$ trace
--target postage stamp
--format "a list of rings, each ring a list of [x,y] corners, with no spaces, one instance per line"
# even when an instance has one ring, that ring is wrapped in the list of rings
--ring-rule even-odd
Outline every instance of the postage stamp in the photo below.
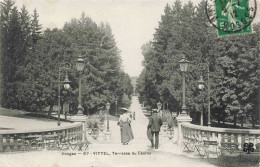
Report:
[[[207,0],[206,5],[206,12],[209,22],[216,28],[218,32],[218,36],[220,36],[234,35],[252,33],[252,26],[251,24],[256,15],[257,6],[256,4],[256,0]]]

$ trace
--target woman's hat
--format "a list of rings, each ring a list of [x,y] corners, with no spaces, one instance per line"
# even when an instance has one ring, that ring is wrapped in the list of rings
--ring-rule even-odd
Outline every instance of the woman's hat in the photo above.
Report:
[[[124,113],[130,111],[129,109],[125,108],[120,108],[120,111],[121,109]]]

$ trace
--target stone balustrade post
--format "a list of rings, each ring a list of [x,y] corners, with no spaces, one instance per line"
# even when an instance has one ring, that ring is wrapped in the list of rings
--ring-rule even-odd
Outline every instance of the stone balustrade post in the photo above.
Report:
[[[181,146],[183,139],[182,124],[187,123],[191,123],[192,119],[189,115],[184,115],[180,114],[177,118],[178,125],[177,140],[178,145]]]
[[[86,115],[74,115],[76,116],[72,116],[70,120],[73,122],[81,122],[82,124],[82,134],[83,132],[82,137],[82,141],[84,142],[85,141],[87,136],[86,135],[86,122],[87,118]]]

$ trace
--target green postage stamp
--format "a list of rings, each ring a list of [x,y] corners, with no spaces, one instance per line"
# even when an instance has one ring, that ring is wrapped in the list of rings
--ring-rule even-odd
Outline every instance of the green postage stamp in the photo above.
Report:
[[[252,26],[251,24],[256,14],[256,10],[257,6],[256,4],[256,0],[207,0],[206,9],[206,13],[209,20],[212,25],[218,29],[218,36],[234,35],[250,33],[252,33]]]

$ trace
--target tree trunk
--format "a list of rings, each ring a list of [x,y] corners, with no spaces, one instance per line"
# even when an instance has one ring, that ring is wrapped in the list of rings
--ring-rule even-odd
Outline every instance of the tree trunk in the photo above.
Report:
[[[241,128],[243,128],[243,117],[241,115]]]
[[[53,108],[54,104],[51,104],[48,112],[48,118],[51,119],[51,112],[53,112]]]
[[[200,113],[198,112],[196,112],[196,122],[195,120],[196,124],[198,124],[199,126],[200,122]]]
[[[237,118],[237,113],[234,113],[234,126],[236,126]]]
[[[44,112],[43,111],[43,105],[40,105],[40,113]]]
[[[217,118],[218,124],[220,127],[220,123],[221,119],[220,120],[221,116],[220,112],[218,112],[218,117]]]
[[[72,106],[70,102],[69,107],[69,114],[73,114],[72,110],[73,112],[73,104]]]
[[[61,107],[60,114],[63,114],[63,103],[61,103]]]
[[[256,128],[255,127],[255,121],[254,114],[252,114],[252,129]]]
[[[208,121],[208,110],[207,112],[205,107],[203,107],[203,112],[204,110],[203,115],[203,125],[206,126]]]

